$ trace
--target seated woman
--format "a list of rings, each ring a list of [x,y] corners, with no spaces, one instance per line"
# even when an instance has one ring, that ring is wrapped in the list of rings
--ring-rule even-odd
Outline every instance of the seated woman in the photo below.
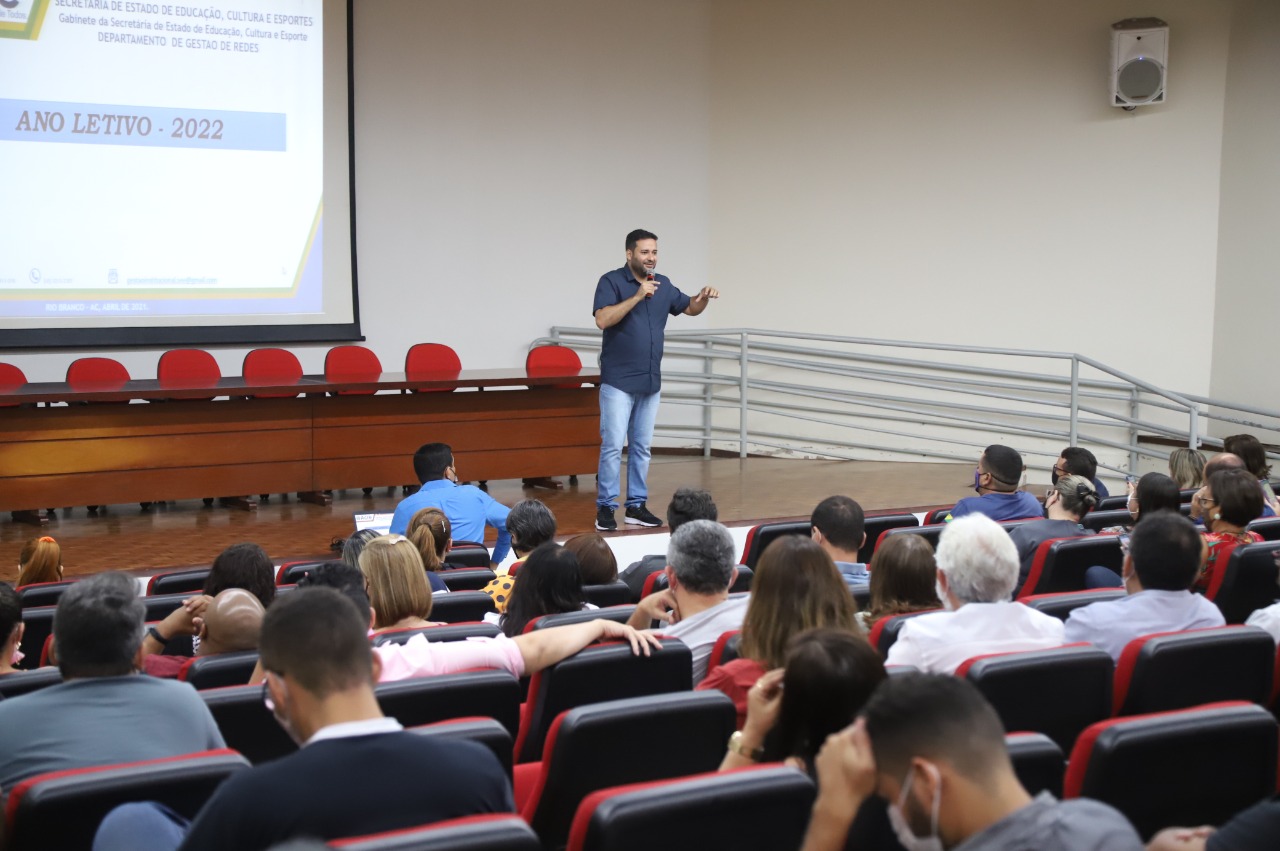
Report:
[[[274,599],[276,591],[274,566],[262,547],[254,543],[244,542],[227,547],[215,558],[210,573],[206,579],[202,593],[205,597],[212,598],[228,588],[238,588],[248,591],[258,598],[264,608],[269,606]]]
[[[594,607],[586,602],[580,567],[576,556],[570,551],[551,541],[538,547],[527,556],[513,589],[504,614],[489,613],[485,617],[486,621],[498,624],[504,635],[514,637],[522,634],[528,622],[544,615],[571,612]]]
[[[616,556],[603,537],[595,532],[576,536],[566,541],[563,546],[578,558],[584,585],[593,585],[608,584],[617,581],[618,575]]]
[[[347,564],[358,569],[359,565],[359,557],[367,543],[383,534],[369,527],[355,532],[344,541],[342,553],[342,561]]]
[[[377,537],[366,545],[359,559],[359,567],[367,582],[370,602],[374,613],[374,632],[439,625],[427,620],[432,606],[432,595],[417,547],[400,534]]]
[[[21,602],[14,588],[6,583],[0,583],[0,637],[3,641],[3,646],[0,650],[0,675],[10,674],[19,671],[15,666],[24,658],[20,649],[24,626],[21,619],[22,611]]]
[[[1080,525],[1081,518],[1098,504],[1098,496],[1091,482],[1085,477],[1075,475],[1061,476],[1048,492],[1045,502],[1048,518],[1024,523],[1009,531],[1009,535],[1016,545],[1020,561],[1020,569],[1015,595],[1026,581],[1031,570],[1037,548],[1046,541],[1056,538],[1094,535],[1093,531]],[[1121,584],[1117,575],[1115,585]]]
[[[1129,532],[1144,514],[1149,515],[1157,511],[1164,510],[1179,512],[1181,505],[1180,491],[1177,483],[1170,477],[1158,472],[1152,472],[1144,475],[1136,484],[1130,483],[1126,508],[1134,522],[1129,524],[1110,527],[1101,530],[1105,534]]]
[[[1232,551],[1239,545],[1263,541],[1258,533],[1246,531],[1247,524],[1262,515],[1263,497],[1256,478],[1247,469],[1229,468],[1212,473],[1199,495],[1204,514],[1206,552],[1194,589],[1204,592],[1214,590],[1220,573],[1225,570]]]
[[[876,549],[869,567],[870,577],[870,601],[866,611],[858,613],[859,622],[868,632],[881,618],[922,611],[941,609],[942,605],[937,595],[937,570],[933,547],[923,536],[912,534],[887,535]]]
[[[790,534],[770,543],[758,561],[748,605],[740,633],[739,658],[712,668],[697,689],[719,689],[733,699],[738,711],[739,728],[746,720],[748,691],[763,674],[782,665],[786,649],[794,636],[811,629],[826,628],[855,632],[857,607],[840,573],[826,551],[811,538]]]
[[[511,541],[511,549],[518,559],[509,566],[507,576],[499,576],[482,590],[493,598],[499,613],[504,613],[512,597],[516,575],[531,552],[538,547],[553,540],[556,533],[556,520],[554,515],[541,500],[527,499],[518,503],[511,509],[506,522]]]
[[[1278,514],[1280,514],[1280,505],[1269,481],[1271,469],[1266,460],[1266,449],[1256,437],[1250,434],[1240,434],[1224,438],[1224,451],[1234,454],[1243,461],[1247,470],[1257,478],[1263,492],[1264,501]]]
[[[19,568],[16,587],[20,588],[33,584],[60,581],[63,577],[60,546],[55,539],[49,536],[29,539],[21,550],[19,556]]]
[[[1208,458],[1198,450],[1185,447],[1181,447],[1171,452],[1169,458],[1169,475],[1177,484],[1180,489],[1200,488],[1203,484],[1203,471]]]
[[[438,541],[436,530],[442,520],[444,525],[444,534],[447,538],[449,528],[447,519],[437,508],[426,508],[415,513],[406,528],[405,537],[417,548],[426,573],[428,583],[433,593],[449,593],[443,578],[439,575],[442,565],[440,553],[446,550],[450,540]]]

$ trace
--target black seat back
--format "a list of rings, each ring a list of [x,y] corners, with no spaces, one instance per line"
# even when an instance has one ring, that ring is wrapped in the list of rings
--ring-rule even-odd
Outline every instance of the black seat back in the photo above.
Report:
[[[442,579],[450,592],[469,591],[480,591],[496,578],[496,573],[488,567],[459,567],[438,571],[437,575]]]
[[[430,616],[433,621],[448,623],[483,621],[484,615],[497,611],[493,598],[481,591],[460,591],[434,596]]]
[[[206,581],[211,571],[210,567],[202,567],[184,570],[161,573],[152,576],[148,581],[146,593],[150,595],[183,594],[193,594],[202,592]]]
[[[1006,746],[1016,775],[1024,788],[1033,796],[1046,791],[1061,799],[1066,765],[1064,753],[1057,743],[1044,734],[1031,732],[1016,732],[1005,735]]]
[[[247,684],[257,664],[259,655],[256,650],[251,650],[196,657],[182,669],[179,678],[189,683],[198,690],[243,685]]]
[[[1219,608],[1228,624],[1243,624],[1255,610],[1271,605],[1280,593],[1280,588],[1277,584],[1278,564],[1280,557],[1280,540],[1268,540],[1263,542],[1237,546],[1229,557],[1221,583],[1213,601]]]

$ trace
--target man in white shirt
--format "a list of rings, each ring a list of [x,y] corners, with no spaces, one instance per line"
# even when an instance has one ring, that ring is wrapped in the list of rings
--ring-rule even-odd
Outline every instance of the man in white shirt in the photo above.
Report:
[[[711,652],[720,634],[740,628],[747,609],[748,596],[729,598],[729,590],[738,574],[734,563],[735,547],[727,528],[711,520],[693,520],[683,525],[672,535],[668,549],[666,573],[670,587],[642,599],[628,624],[641,629],[657,619],[669,625],[661,629],[661,634],[680,639],[692,650],[694,686],[705,677]]]
[[[1004,529],[985,515],[975,514],[953,520],[942,533],[937,551],[937,592],[948,611],[917,616],[904,624],[886,659],[886,665],[910,665],[929,673],[953,673],[966,659],[985,654],[1054,648],[1063,644],[1063,622],[1009,599],[1018,579],[1019,561],[1016,547]]]
[[[1074,610],[1065,624],[1065,638],[1068,643],[1087,641],[1106,651],[1117,661],[1128,643],[1138,637],[1155,633],[1224,626],[1224,616],[1214,603],[1190,591],[1199,570],[1204,544],[1193,523],[1177,513],[1165,510],[1143,515],[1133,529],[1121,571],[1128,596],[1117,600],[1097,602]]]

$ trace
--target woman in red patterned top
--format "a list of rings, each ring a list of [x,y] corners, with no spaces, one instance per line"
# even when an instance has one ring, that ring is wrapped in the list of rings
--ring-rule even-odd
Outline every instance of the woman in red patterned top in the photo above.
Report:
[[[1221,584],[1232,551],[1238,546],[1263,540],[1259,534],[1245,530],[1248,524],[1262,514],[1264,496],[1257,480],[1248,470],[1237,468],[1214,471],[1198,495],[1204,514],[1206,550],[1201,572],[1194,586],[1212,600]]]
[[[781,537],[769,545],[761,556],[754,575],[750,600],[742,626],[739,658],[712,668],[697,689],[720,689],[733,699],[738,711],[738,728],[745,724],[748,691],[765,672],[782,666],[788,644],[794,636],[813,628],[826,627],[856,631],[856,604],[830,556],[812,539],[797,535]]]

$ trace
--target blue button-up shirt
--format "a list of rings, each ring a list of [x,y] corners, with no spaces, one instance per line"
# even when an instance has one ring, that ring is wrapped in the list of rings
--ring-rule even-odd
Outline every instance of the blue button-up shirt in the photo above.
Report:
[[[659,285],[654,294],[637,305],[616,324],[604,330],[600,362],[602,382],[624,392],[640,395],[656,393],[660,390],[664,331],[668,317],[684,313],[691,299],[672,284],[666,276],[654,274]],[[604,274],[598,282],[594,298],[593,315],[602,308],[618,304],[634,295],[640,285],[628,266]]]
[[[469,485],[458,485],[446,479],[425,482],[417,493],[401,501],[396,507],[389,531],[393,534],[404,534],[411,519],[421,509],[432,507],[440,509],[450,521],[453,539],[459,540],[483,542],[486,524],[495,528],[499,534],[492,553],[492,561],[501,563],[510,550],[510,536],[505,524],[510,510],[477,487]]]

